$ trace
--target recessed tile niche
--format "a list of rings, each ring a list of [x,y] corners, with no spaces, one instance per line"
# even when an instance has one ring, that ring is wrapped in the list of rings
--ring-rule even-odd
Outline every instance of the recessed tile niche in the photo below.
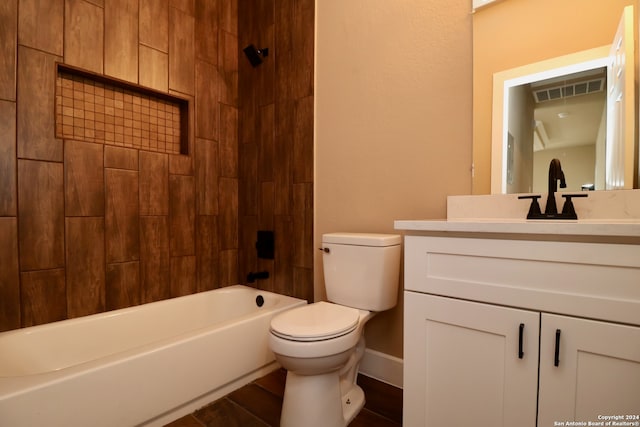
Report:
[[[188,111],[188,100],[79,69],[62,64],[57,64],[56,93],[56,137],[63,139],[72,139],[164,153],[179,154],[188,154]]]

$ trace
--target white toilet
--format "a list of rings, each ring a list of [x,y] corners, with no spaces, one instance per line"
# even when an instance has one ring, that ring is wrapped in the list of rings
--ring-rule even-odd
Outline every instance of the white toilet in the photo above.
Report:
[[[318,302],[287,311],[274,317],[271,322],[270,347],[279,363],[288,371],[281,417],[281,427],[343,427],[349,424],[362,408],[365,401],[363,390],[356,384],[358,366],[364,352],[364,324],[377,312],[387,310],[396,305],[399,277],[401,237],[397,235],[353,233],[331,233],[323,235],[322,246],[325,284],[328,302]]]

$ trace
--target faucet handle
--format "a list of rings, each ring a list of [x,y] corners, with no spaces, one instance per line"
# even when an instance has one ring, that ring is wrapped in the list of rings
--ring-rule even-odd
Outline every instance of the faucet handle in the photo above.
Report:
[[[581,193],[579,194],[562,194],[562,197],[566,199],[564,203],[563,208],[561,214],[564,219],[573,219],[577,220],[577,214],[571,198],[578,197],[588,197],[589,194]]]
[[[539,205],[538,200],[542,195],[530,195],[528,196],[518,196],[518,199],[531,199],[531,204],[526,219],[540,219],[544,217],[542,213]]]

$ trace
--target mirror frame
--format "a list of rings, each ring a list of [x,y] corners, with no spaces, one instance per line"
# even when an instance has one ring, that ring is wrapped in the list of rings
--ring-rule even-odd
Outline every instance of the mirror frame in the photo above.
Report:
[[[507,156],[508,120],[509,88],[529,83],[596,68],[609,67],[610,63],[609,55],[610,51],[610,45],[590,49],[546,60],[495,73],[493,77],[492,134],[491,143],[491,174],[491,194],[505,194],[507,186]],[[500,170],[499,174],[493,172]]]

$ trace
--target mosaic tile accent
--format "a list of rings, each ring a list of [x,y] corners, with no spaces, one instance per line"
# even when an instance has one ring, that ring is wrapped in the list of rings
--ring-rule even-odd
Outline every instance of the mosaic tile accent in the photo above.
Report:
[[[179,102],[175,102],[145,93],[139,93],[133,90],[99,81],[88,76],[77,75],[59,68],[56,81],[56,138],[71,139],[165,153],[186,154],[181,148],[181,111]]]

